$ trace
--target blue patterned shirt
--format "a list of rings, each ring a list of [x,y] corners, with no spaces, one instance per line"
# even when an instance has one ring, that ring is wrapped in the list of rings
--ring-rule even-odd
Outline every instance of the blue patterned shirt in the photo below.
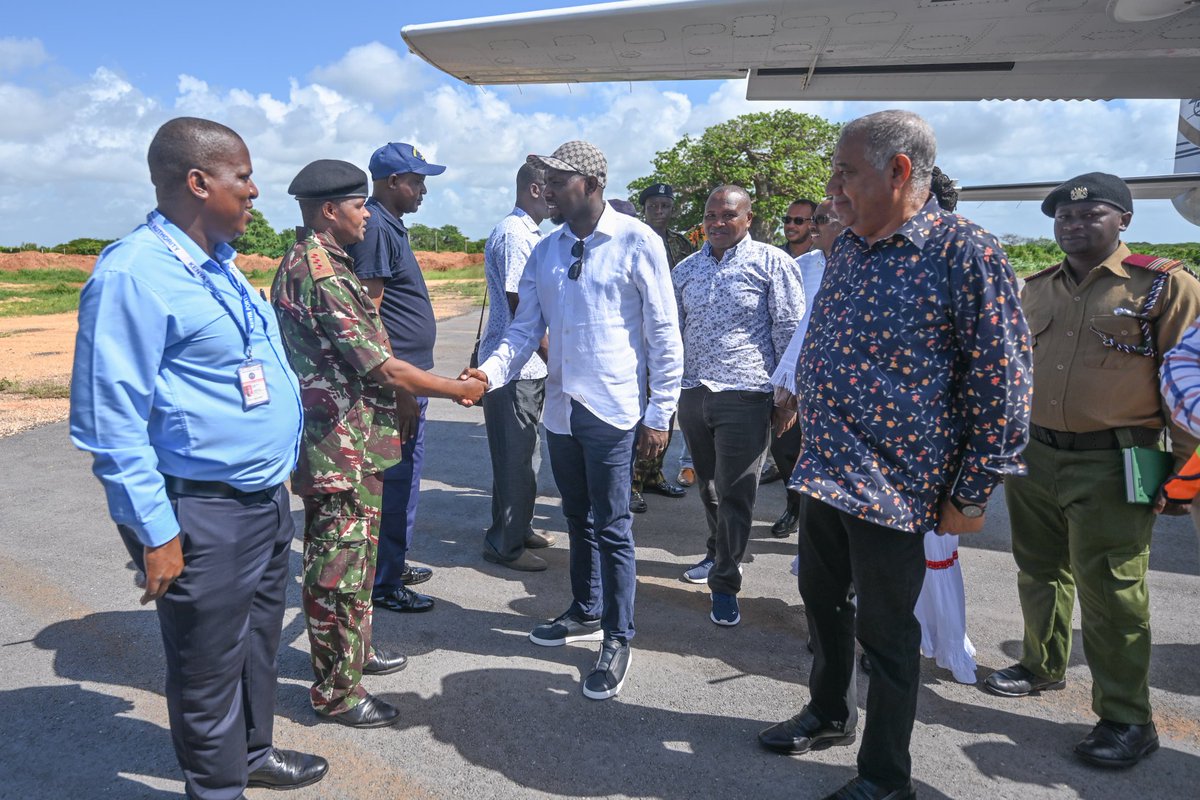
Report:
[[[1027,441],[1032,392],[1031,336],[1018,302],[1016,280],[1000,245],[992,235],[959,216],[943,212],[932,199],[892,235],[871,245],[847,229],[836,243],[817,296],[798,370],[800,414],[806,441],[791,483],[793,488],[870,523],[915,533],[937,528],[939,502],[948,492],[981,504],[1004,475],[1024,473],[1020,454]]]
[[[725,252],[718,262],[709,243],[679,263],[672,272],[684,347],[683,389],[704,385],[711,391],[771,391],[771,377],[805,311],[805,294],[797,264],[784,250],[746,237]]]

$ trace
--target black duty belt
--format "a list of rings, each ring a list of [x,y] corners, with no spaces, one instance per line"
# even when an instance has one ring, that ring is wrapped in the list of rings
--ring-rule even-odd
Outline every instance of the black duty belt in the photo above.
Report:
[[[208,498],[237,499],[247,499],[256,498],[267,499],[273,495],[277,487],[275,486],[264,489],[249,491],[244,491],[225,483],[217,481],[200,481],[173,476],[163,473],[167,492],[172,495]]]
[[[1158,443],[1162,434],[1162,430],[1142,427],[1134,427],[1118,429],[1107,429],[1093,432],[1077,433],[1058,431],[1031,424],[1031,437],[1054,449],[1079,451],[1120,449],[1123,445],[1119,442],[1117,430],[1127,431],[1133,447],[1151,447]]]

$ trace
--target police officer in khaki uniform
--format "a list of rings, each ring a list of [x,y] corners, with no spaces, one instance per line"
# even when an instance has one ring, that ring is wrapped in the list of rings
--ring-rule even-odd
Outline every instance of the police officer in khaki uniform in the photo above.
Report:
[[[1126,503],[1122,447],[1156,447],[1167,424],[1158,389],[1158,373],[1163,354],[1172,348],[1200,312],[1200,283],[1177,262],[1133,254],[1119,239],[1133,217],[1130,189],[1117,176],[1089,172],[1054,188],[1042,204],[1043,213],[1053,218],[1055,238],[1066,256],[1063,262],[1029,278],[1020,298],[1035,341],[1031,439],[1025,452],[1029,475],[1005,480],[1024,625],[1023,655],[1019,663],[989,675],[984,686],[994,694],[1017,697],[1062,687],[1070,653],[1074,596],[1079,591],[1084,649],[1093,679],[1093,709],[1101,721],[1074,749],[1087,762],[1104,767],[1129,767],[1159,747],[1149,702],[1148,677],[1150,655],[1149,600],[1145,578],[1156,512],[1183,513],[1160,498],[1155,505]],[[1170,437],[1177,468],[1191,455],[1198,441],[1182,429],[1170,424]]]

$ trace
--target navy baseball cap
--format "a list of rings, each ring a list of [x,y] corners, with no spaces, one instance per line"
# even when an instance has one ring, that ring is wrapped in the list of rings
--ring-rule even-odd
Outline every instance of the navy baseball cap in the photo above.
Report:
[[[416,147],[406,143],[389,143],[375,151],[370,160],[369,170],[373,180],[382,180],[393,174],[415,173],[422,175],[438,175],[447,170],[445,166],[429,163]]]

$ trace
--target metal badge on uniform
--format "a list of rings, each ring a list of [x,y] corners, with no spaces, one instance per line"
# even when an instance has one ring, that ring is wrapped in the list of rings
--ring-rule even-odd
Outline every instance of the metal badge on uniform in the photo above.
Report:
[[[240,365],[237,371],[240,386],[243,398],[244,411],[270,402],[262,362],[257,360],[247,360]]]

